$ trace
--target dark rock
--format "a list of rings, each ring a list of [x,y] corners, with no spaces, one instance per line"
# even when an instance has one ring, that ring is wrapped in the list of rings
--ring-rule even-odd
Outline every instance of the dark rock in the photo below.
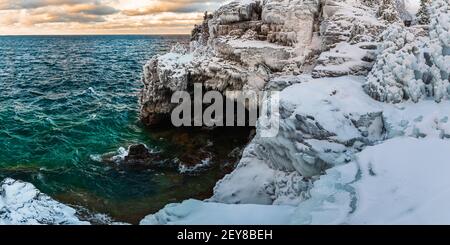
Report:
[[[146,161],[153,156],[151,154],[150,152],[146,146],[142,144],[138,144],[136,145],[131,145],[128,150],[128,155],[126,156],[124,160],[125,162],[138,161]]]

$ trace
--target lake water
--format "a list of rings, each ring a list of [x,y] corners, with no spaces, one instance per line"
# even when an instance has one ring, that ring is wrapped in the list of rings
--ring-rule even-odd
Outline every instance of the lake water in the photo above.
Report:
[[[28,36],[24,37],[0,37],[0,179],[11,177],[30,182],[57,200],[78,207],[81,215],[89,218],[92,213],[103,213],[118,221],[137,223],[144,215],[154,212],[169,202],[175,202],[192,197],[201,198],[210,195],[214,183],[224,175],[224,163],[196,176],[181,175],[176,171],[157,172],[152,170],[124,171],[95,160],[95,155],[112,152],[135,143],[144,143],[152,149],[164,152],[168,159],[175,159],[184,149],[176,143],[191,139],[192,134],[205,136],[196,137],[201,141],[209,141],[210,132],[189,132],[177,130],[153,131],[147,129],[138,121],[138,93],[141,87],[142,66],[154,55],[167,52],[176,42],[187,43],[189,36]],[[246,143],[246,134],[239,131],[238,135],[245,135],[238,139],[231,134],[217,133],[211,139],[216,146],[212,150],[218,157],[232,150],[230,140],[237,140],[235,145],[242,145]],[[194,153],[197,146],[192,144],[187,147]]]

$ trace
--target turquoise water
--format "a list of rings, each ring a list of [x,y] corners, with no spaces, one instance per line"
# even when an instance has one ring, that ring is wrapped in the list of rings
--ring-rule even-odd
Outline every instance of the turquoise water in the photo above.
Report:
[[[153,55],[167,52],[174,43],[189,41],[187,36],[38,36],[34,37],[0,37],[0,178],[11,177],[31,182],[44,192],[63,202],[86,207],[89,211],[105,213],[117,220],[136,223],[142,216],[158,209],[168,202],[175,201],[191,196],[200,195],[205,189],[210,189],[220,174],[209,174],[201,179],[192,177],[181,176],[175,172],[157,173],[153,171],[143,171],[125,172],[91,159],[91,155],[108,153],[135,143],[144,143],[153,148],[171,154],[172,147],[170,142],[160,135],[156,136],[144,128],[138,121],[138,92],[141,87],[140,82],[142,67]],[[165,136],[173,134],[169,131]]]

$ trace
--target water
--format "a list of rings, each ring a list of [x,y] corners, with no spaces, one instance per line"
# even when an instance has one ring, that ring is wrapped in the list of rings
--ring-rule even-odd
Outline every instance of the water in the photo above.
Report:
[[[188,139],[193,132],[175,131],[153,132],[146,129],[138,122],[138,99],[137,94],[141,87],[140,82],[142,67],[153,55],[167,52],[174,43],[189,41],[187,36],[37,36],[33,37],[0,37],[0,178],[12,177],[33,183],[42,191],[65,203],[86,208],[91,212],[105,213],[116,220],[135,223],[146,214],[156,211],[167,203],[191,197],[200,197],[209,195],[215,181],[223,175],[223,166],[217,168],[221,171],[210,171],[200,176],[183,176],[174,171],[157,172],[153,171],[123,171],[92,159],[92,155],[110,152],[134,143],[144,143],[154,149],[162,150],[168,157],[175,157],[182,148],[172,144],[180,141],[179,136],[187,134]],[[232,149],[220,149],[220,141],[229,142],[228,134],[219,134],[214,139],[216,147],[212,151],[219,155]],[[205,140],[210,133],[203,131],[204,137],[198,137],[200,141]],[[195,155],[196,146],[190,144],[190,148]],[[241,139],[240,144],[244,143],[246,139]]]

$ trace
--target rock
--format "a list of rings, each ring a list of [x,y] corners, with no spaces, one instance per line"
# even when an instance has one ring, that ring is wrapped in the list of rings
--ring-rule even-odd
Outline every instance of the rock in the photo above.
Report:
[[[313,68],[312,75],[314,78],[327,77],[336,77],[350,75],[367,75],[371,70],[377,55],[377,43],[360,43],[353,45],[346,42],[341,42],[329,51],[325,52],[322,52],[317,61],[317,65]]]
[[[145,65],[143,79],[144,87],[141,92],[140,97],[141,111],[140,116],[143,123],[150,126],[162,124],[169,116],[174,107],[170,102],[170,98],[175,91],[185,91],[192,92],[192,83],[203,83],[205,91],[212,90],[223,92],[232,90],[255,91],[262,91],[272,75],[281,73],[287,75],[299,73],[303,63],[320,47],[316,47],[314,38],[320,9],[320,1],[316,0],[299,1],[277,0],[261,1],[251,0],[232,2],[221,7],[211,15],[206,15],[203,23],[194,29],[189,53],[176,51],[165,55],[154,57]]]
[[[377,40],[386,25],[384,22],[377,19],[374,10],[363,5],[350,4],[345,1],[335,2],[337,1],[327,1],[323,7],[323,20],[320,27],[320,31],[322,38],[322,52],[318,58],[312,72],[313,77],[317,78],[322,77],[334,77],[350,75],[367,75],[373,66],[377,53]]]
[[[76,216],[76,211],[72,208],[58,202],[36,189],[32,184],[8,178],[0,182],[0,224],[9,225],[16,225],[20,224],[25,225],[35,225],[39,224],[46,225],[85,225],[90,223],[82,221]]]
[[[154,152],[150,151],[146,145],[142,144],[137,144],[131,145],[126,149],[121,146],[116,152],[112,152],[101,155],[97,155],[91,156],[92,159],[109,164],[113,167],[128,170],[153,169],[169,169],[174,168],[173,164],[170,164],[162,157],[160,152]]]
[[[149,161],[152,157],[152,155],[146,146],[142,144],[137,144],[139,145],[133,145],[129,146],[128,150],[128,154],[125,156],[124,161],[125,164],[130,164],[143,163]]]
[[[365,94],[361,87],[363,80],[349,77],[335,78],[310,79],[300,83],[296,83],[281,92],[280,123],[279,134],[274,137],[261,137],[261,128],[257,128],[257,134],[245,151],[241,160],[234,172],[218,182],[214,190],[214,194],[210,201],[225,203],[282,204],[298,203],[305,199],[312,179],[321,174],[328,168],[350,162],[355,154],[366,146],[371,145],[385,137],[385,129],[382,108]]]

